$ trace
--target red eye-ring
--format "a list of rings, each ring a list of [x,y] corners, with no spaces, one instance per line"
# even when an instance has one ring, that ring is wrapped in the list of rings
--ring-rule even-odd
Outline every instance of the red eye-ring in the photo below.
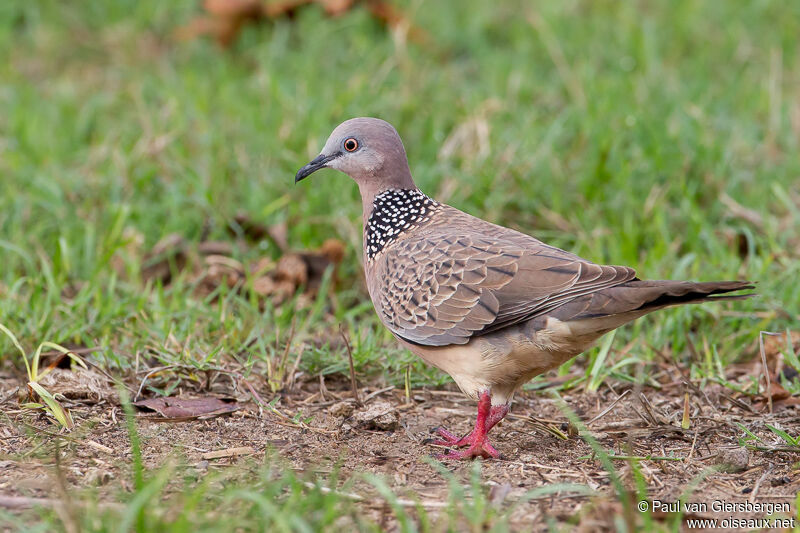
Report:
[[[346,151],[351,152],[355,151],[358,147],[358,141],[354,138],[349,138],[344,141],[343,145]]]

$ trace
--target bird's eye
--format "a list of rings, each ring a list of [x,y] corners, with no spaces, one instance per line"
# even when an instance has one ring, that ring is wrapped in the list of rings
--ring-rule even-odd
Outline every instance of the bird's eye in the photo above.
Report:
[[[343,145],[346,151],[351,152],[355,151],[358,147],[358,141],[354,138],[349,138],[344,141]]]

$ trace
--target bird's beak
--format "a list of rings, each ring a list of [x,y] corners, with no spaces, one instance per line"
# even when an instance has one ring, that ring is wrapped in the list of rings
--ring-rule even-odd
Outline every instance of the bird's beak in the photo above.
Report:
[[[297,171],[295,178],[295,184],[307,177],[314,172],[322,168],[326,167],[328,162],[337,157],[340,154],[327,155],[321,154]]]

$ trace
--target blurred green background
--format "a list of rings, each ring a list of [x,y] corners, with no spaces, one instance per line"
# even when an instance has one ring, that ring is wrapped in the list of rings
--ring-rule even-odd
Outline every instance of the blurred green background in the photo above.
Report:
[[[208,38],[178,39],[181,29],[202,12],[200,1],[124,0],[104,2],[0,1],[0,323],[16,334],[29,354],[42,340],[100,349],[86,357],[135,388],[148,368],[224,368],[245,374],[262,391],[277,391],[297,357],[305,377],[349,372],[338,326],[349,331],[361,384],[402,386],[408,370],[412,387],[449,385],[451,380],[400,349],[375,316],[362,282],[360,205],[357,188],[345,176],[327,170],[294,187],[294,172],[318,153],[333,126],[353,116],[377,116],[394,124],[403,137],[417,184],[429,195],[483,218],[521,230],[597,262],[631,265],[645,278],[746,279],[757,281],[759,297],[747,301],[667,310],[619,330],[607,355],[595,349],[560,369],[575,377],[558,388],[578,392],[590,379],[595,387],[606,377],[644,382],[658,350],[677,361],[700,387],[715,380],[743,393],[758,393],[758,375],[729,384],[726,366],[756,356],[759,331],[797,329],[800,310],[800,3],[781,1],[629,1],[492,2],[469,0],[391,2],[408,23],[387,29],[360,3],[339,17],[329,17],[318,4],[298,9],[295,17],[246,25],[227,50]],[[225,490],[169,466],[147,473],[146,482],[122,493],[126,523],[173,531],[269,528],[268,524],[307,524],[310,531],[357,522],[364,531],[381,529],[348,498],[310,485],[290,471],[267,465],[261,474],[244,473]],[[148,251],[163,237],[176,233],[193,245],[203,240],[234,242],[228,227],[240,212],[259,224],[286,226],[291,249],[314,249],[331,237],[347,245],[334,290],[313,299],[299,295],[281,304],[255,297],[251,291],[220,287],[209,296],[197,295],[196,279],[174,262],[170,284],[144,279]],[[480,531],[502,512],[491,503],[475,465],[469,499],[457,478],[448,478],[450,526],[466,518]],[[242,263],[282,256],[275,243],[267,239],[233,251]],[[149,381],[144,394],[170,393],[192,376],[176,370]],[[91,507],[84,514],[86,530],[117,530],[118,515]],[[25,368],[8,337],[0,334],[0,366]],[[70,529],[52,512],[42,530]],[[800,394],[800,380],[784,374],[782,384]],[[393,509],[403,529],[412,530],[406,510]],[[371,481],[387,501],[395,501],[386,485]],[[597,512],[609,521],[607,508],[598,503]]]
[[[138,0],[107,2],[7,1],[0,4],[0,320],[30,347],[42,340],[104,347],[97,357],[111,367],[127,367],[131,355],[147,346],[164,346],[160,357],[184,359],[200,366],[259,339],[253,358],[270,358],[269,346],[295,315],[301,316],[307,337],[345,321],[354,332],[362,370],[389,370],[393,380],[411,359],[379,326],[365,295],[360,274],[360,207],[357,188],[344,176],[328,170],[295,187],[293,172],[316,154],[333,126],[352,116],[377,116],[394,123],[404,140],[418,186],[430,195],[479,216],[524,231],[597,262],[632,265],[647,278],[754,279],[761,297],[734,305],[741,314],[723,314],[721,306],[673,310],[621,332],[625,338],[641,338],[636,357],[649,358],[646,342],[684,354],[685,332],[697,331],[718,346],[723,363],[745,355],[761,329],[779,330],[796,322],[800,305],[799,65],[800,4],[789,2],[448,2],[416,1],[395,3],[417,33],[387,29],[359,5],[338,18],[328,17],[318,5],[298,9],[296,17],[245,26],[230,50],[206,38],[176,40],[176,31],[200,13],[200,3]],[[230,240],[227,225],[239,211],[264,224],[287,223],[290,247],[308,249],[334,236],[348,244],[337,292],[340,305],[311,314],[290,304],[264,310],[244,294],[223,294],[222,302],[192,298],[192,285],[181,277],[166,288],[141,281],[143,254],[165,235],[176,232],[191,240]],[[305,360],[309,371],[344,369],[341,356],[317,345]],[[165,341],[168,333],[193,342],[191,351],[171,354]],[[239,256],[280,255],[266,240]],[[0,338],[0,354],[10,353],[10,342]]]

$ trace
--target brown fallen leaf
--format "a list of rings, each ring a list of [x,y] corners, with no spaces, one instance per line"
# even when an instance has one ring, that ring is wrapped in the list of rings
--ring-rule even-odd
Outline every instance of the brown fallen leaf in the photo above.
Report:
[[[234,41],[245,23],[257,21],[264,17],[263,4],[258,0],[205,0],[204,7],[209,16],[201,16],[194,19],[188,24],[177,31],[177,36],[182,39],[190,39],[202,35],[211,35],[222,47],[229,47]]]
[[[777,334],[766,334],[762,335],[764,347],[764,358],[761,357],[759,344],[757,338],[752,349],[754,356],[746,362],[730,364],[726,368],[726,378],[731,380],[749,375],[763,375],[763,359],[766,359],[769,373],[772,382],[777,382],[780,375],[784,375],[791,379],[797,375],[797,371],[787,364],[783,354],[788,349],[788,342],[785,331]],[[800,353],[800,331],[790,331],[791,343],[795,354]]]
[[[292,297],[300,287],[305,286],[307,296],[315,296],[321,285],[325,272],[332,265],[334,269],[334,283],[336,279],[336,269],[344,257],[345,249],[345,244],[336,239],[328,239],[318,250],[285,253],[275,265],[269,258],[263,258],[251,265],[250,272],[256,276],[253,282],[253,291],[261,297],[271,297],[276,303],[280,303]]]
[[[227,228],[229,234],[235,237],[243,237],[250,241],[257,242],[267,239],[271,241],[282,251],[288,250],[288,225],[284,222],[278,223],[270,226],[254,221],[245,211],[237,214],[229,224]]]
[[[226,398],[208,397],[190,398],[168,397],[157,397],[135,402],[133,405],[142,410],[156,412],[161,416],[163,421],[181,421],[197,419],[205,419],[231,413],[240,409],[235,400]]]
[[[262,14],[262,2],[258,0],[204,0],[203,5],[205,9],[209,14],[222,17],[231,17],[256,16]]]
[[[307,283],[309,275],[307,262],[298,254],[290,253],[282,256],[276,266],[273,277],[277,282],[286,281],[290,282],[295,286],[303,285]]]
[[[306,262],[309,289],[316,291],[319,287],[325,272],[330,265],[337,267],[343,259],[345,254],[345,246],[343,242],[337,239],[327,239],[319,249],[313,252],[301,252],[300,257]]]
[[[231,256],[237,251],[246,252],[246,245],[244,239],[234,244],[224,241],[203,241],[193,245],[178,234],[170,234],[157,243],[145,257],[142,273],[144,281],[155,280],[166,286],[172,282],[173,275],[179,272],[188,273],[185,279],[196,286],[196,295],[206,297],[222,287],[239,291],[252,290],[260,300],[270,299],[278,305],[292,298],[301,288],[305,288],[300,305],[305,305],[315,297],[328,268],[334,267],[333,279],[336,283],[336,268],[345,255],[345,244],[336,239],[329,239],[317,250],[287,251],[276,261],[269,257],[263,257],[245,264]],[[255,238],[267,235],[284,251],[287,247],[285,226],[261,226],[252,222],[244,215],[238,215],[234,223],[239,226],[233,234],[240,236],[249,232]]]
[[[230,257],[219,255],[210,255],[205,257],[203,262],[204,268],[194,279],[197,284],[197,291],[200,295],[205,296],[211,293],[222,285],[232,288],[244,280],[245,274],[244,267],[242,263]]]
[[[288,241],[288,224],[284,221],[271,225],[267,227],[268,236],[282,252],[286,252],[289,248]]]
[[[245,24],[276,19],[282,17],[293,18],[300,8],[313,4],[320,5],[329,17],[340,16],[358,4],[365,5],[370,15],[390,29],[402,29],[414,40],[423,44],[429,41],[427,34],[412,24],[402,11],[385,0],[205,0],[202,5],[207,15],[198,16],[184,26],[177,29],[176,36],[180,39],[186,40],[205,35],[211,36],[223,47],[230,47]]]
[[[234,216],[233,221],[228,226],[228,232],[235,237],[241,234],[248,239],[254,241],[259,241],[268,237],[269,233],[268,227],[264,224],[253,221],[249,215],[243,211]]]
[[[800,397],[793,396],[791,392],[787,390],[773,377],[770,385],[772,409],[775,411],[791,406],[800,405]],[[757,396],[753,403],[754,408],[758,410],[765,410],[769,409],[770,399],[765,390],[764,393]]]
[[[145,281],[153,280],[158,281],[165,285],[171,281],[172,277],[172,269],[171,264],[173,264],[177,270],[183,270],[189,261],[188,252],[188,246],[184,238],[180,234],[174,233],[166,236],[156,243],[150,252],[146,254],[143,261],[142,276]]]
[[[720,237],[720,241],[724,241],[728,246],[732,250],[742,259],[746,259],[750,253],[750,243],[748,239],[747,234],[742,231],[732,228],[726,227],[719,230],[717,233]],[[758,254],[757,244],[754,252]]]
[[[352,7],[355,1],[356,0],[323,0],[318,3],[322,4],[325,11],[328,15],[335,16],[342,14]]]
[[[202,255],[230,256],[234,254],[234,246],[230,242],[224,241],[203,241],[198,244],[198,252]]]

